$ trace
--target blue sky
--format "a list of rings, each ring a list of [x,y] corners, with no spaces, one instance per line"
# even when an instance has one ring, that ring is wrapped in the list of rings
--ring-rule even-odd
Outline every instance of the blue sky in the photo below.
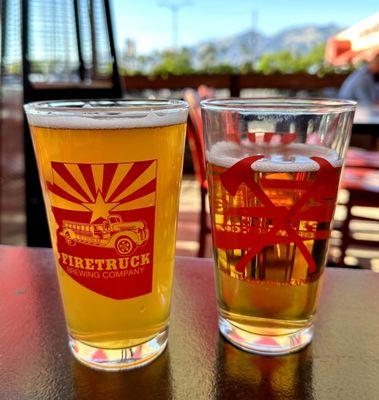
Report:
[[[138,53],[146,53],[154,49],[166,48],[172,46],[172,34],[171,11],[161,4],[184,3],[188,4],[179,11],[179,42],[181,46],[192,45],[204,40],[216,38],[224,38],[247,30],[251,28],[255,19],[259,31],[270,35],[287,27],[311,23],[320,24],[335,23],[342,26],[349,26],[379,11],[379,0],[223,0],[112,0],[115,23],[116,37],[119,49],[123,47],[127,37],[135,40]]]

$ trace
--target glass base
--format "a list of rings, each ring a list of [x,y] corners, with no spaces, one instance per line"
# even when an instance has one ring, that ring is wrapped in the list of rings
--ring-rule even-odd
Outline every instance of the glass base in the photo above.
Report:
[[[140,345],[127,348],[115,349],[108,349],[93,347],[73,338],[69,334],[69,345],[72,352],[76,359],[82,363],[92,368],[103,370],[115,371],[138,368],[147,364],[153,361],[163,352],[166,347],[168,339],[168,327],[166,329],[150,340]]]
[[[248,352],[264,355],[272,355],[272,356],[289,354],[297,351],[309,344],[312,340],[314,330],[313,325],[308,326],[292,333],[284,335],[272,336],[267,336],[251,333],[236,327],[227,320],[220,316],[219,317],[219,329],[223,336],[230,342],[237,347]]]

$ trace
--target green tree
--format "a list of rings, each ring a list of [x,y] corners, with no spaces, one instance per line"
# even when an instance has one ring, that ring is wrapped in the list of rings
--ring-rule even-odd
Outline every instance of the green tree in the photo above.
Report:
[[[206,70],[200,71],[198,72],[204,72],[210,74],[214,73],[215,74],[219,73],[222,74],[230,74],[237,73],[239,69],[229,64],[224,63],[220,63],[215,65],[214,65],[207,68]]]
[[[276,72],[287,73],[303,72],[314,73],[323,73],[332,69],[325,64],[324,56],[325,52],[325,44],[315,45],[306,55],[296,54],[286,51],[282,51],[275,53],[263,54],[258,61],[256,67],[256,71],[268,74]]]
[[[326,64],[325,59],[325,44],[315,45],[303,58],[307,73],[316,73],[321,74],[334,71],[334,68],[331,66]]]
[[[171,74],[210,73],[208,74],[224,73],[228,74],[235,73],[244,73],[258,72],[267,74],[271,74],[276,72],[283,73],[289,73],[304,72],[321,75],[325,73],[335,71],[335,68],[327,65],[324,60],[325,48],[325,44],[316,45],[307,54],[294,53],[287,50],[262,55],[255,63],[248,61],[237,67],[226,63],[217,63],[218,54],[224,52],[222,47],[216,48],[213,44],[208,44],[200,48],[199,59],[199,67],[195,69],[193,65],[193,53],[188,49],[156,51],[149,55],[141,55],[136,57],[136,65],[134,70],[123,69],[123,74],[144,73],[150,75],[159,75],[165,77]]]
[[[200,69],[206,71],[210,68],[214,67],[216,65],[217,55],[217,50],[215,46],[211,44],[206,44],[200,48],[199,54],[200,62]]]
[[[191,54],[189,50],[184,48],[177,51],[167,50],[164,51],[159,54],[160,60],[156,66],[152,68],[151,75],[157,75],[166,76],[169,74],[186,74],[195,72],[192,66],[192,58]]]
[[[288,51],[279,51],[281,52],[263,54],[258,60],[256,66],[256,70],[266,74],[270,74],[276,72],[290,73],[295,72],[301,68],[292,53]]]

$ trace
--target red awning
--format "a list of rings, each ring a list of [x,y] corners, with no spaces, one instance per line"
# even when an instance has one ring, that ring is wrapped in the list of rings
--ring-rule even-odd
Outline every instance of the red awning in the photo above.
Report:
[[[379,12],[341,32],[327,41],[325,56],[326,61],[332,65],[339,66],[354,62],[363,60],[368,61],[373,58],[376,54],[379,54]]]

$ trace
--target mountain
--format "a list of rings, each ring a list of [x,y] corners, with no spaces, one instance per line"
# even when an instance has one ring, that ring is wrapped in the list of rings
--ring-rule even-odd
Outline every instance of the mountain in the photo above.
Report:
[[[325,43],[327,39],[342,30],[342,27],[333,24],[319,26],[313,25],[307,25],[289,28],[283,30],[273,35],[265,35],[259,32],[252,30],[225,39],[203,42],[189,49],[193,56],[195,66],[200,66],[208,62],[212,64],[219,64],[224,63],[236,66],[255,60],[265,53],[272,53],[287,50],[292,53],[301,54],[305,54],[316,45]]]

